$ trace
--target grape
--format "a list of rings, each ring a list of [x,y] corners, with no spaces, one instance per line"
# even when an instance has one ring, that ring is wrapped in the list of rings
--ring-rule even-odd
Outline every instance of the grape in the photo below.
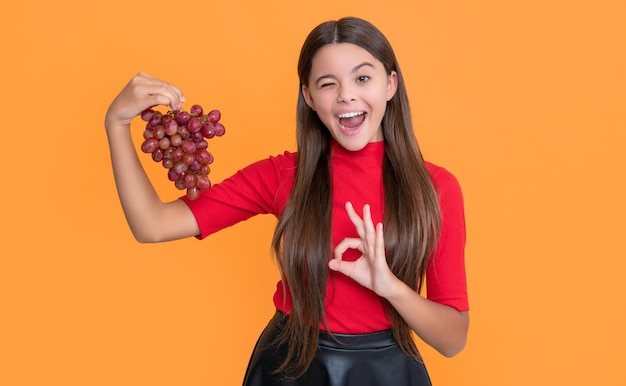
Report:
[[[210,122],[214,124],[221,120],[221,114],[219,110],[213,110],[208,113],[208,118]]]
[[[183,156],[182,160],[185,165],[191,166],[195,160],[195,154],[193,153],[184,153]]]
[[[174,117],[170,115],[166,114],[161,116],[161,124],[165,126],[169,121],[174,120]]]
[[[142,143],[141,147],[142,151],[146,153],[151,153],[155,151],[158,145],[158,140],[154,138],[148,138]]]
[[[211,184],[210,180],[209,180],[208,176],[204,175],[200,175],[198,178],[197,183],[197,187],[202,190],[206,190],[206,189],[210,188]]]
[[[181,146],[182,142],[182,137],[180,136],[181,135],[177,133],[175,134],[170,136],[170,145],[173,147],[177,148]]]
[[[188,154],[193,154],[196,150],[196,146],[195,142],[190,139],[185,139],[184,141],[183,139],[182,145],[181,145],[184,152]]]
[[[176,162],[173,168],[176,174],[180,175],[184,173],[188,168],[188,165],[181,161],[177,161],[179,162]]]
[[[159,147],[164,150],[166,150],[170,148],[170,139],[167,137],[163,137],[159,142]]]
[[[164,124],[165,130],[165,134],[169,135],[170,136],[176,135],[178,131],[178,124],[175,119],[170,119]]]
[[[153,128],[158,125],[159,125],[161,121],[161,117],[156,114],[156,111],[154,115],[152,115],[152,116],[148,122],[147,126],[151,128]]]
[[[190,132],[193,133],[199,132],[203,124],[202,123],[198,117],[192,117],[189,121],[187,126]]]
[[[198,161],[200,160],[196,159],[195,159],[190,166],[190,169],[194,172],[199,172],[201,169],[203,164]]]
[[[193,186],[195,187],[189,188],[187,190],[187,196],[192,200],[193,200],[197,199],[200,195],[201,191],[197,186]]]
[[[204,136],[199,132],[193,132],[190,137],[196,144],[204,140]]]
[[[203,139],[201,141],[196,143],[197,150],[198,149],[207,149],[208,145],[208,142]]]
[[[179,176],[174,182],[175,182],[175,187],[180,190],[182,190],[186,189],[185,184],[184,186],[184,181],[182,177],[183,176]]]
[[[188,112],[182,109],[165,113],[149,108],[143,111],[140,115],[142,120],[146,122],[141,148],[142,152],[150,154],[153,160],[160,163],[167,171],[167,178],[174,183],[175,187],[180,190],[186,190],[186,194],[189,199],[194,200],[198,198],[203,190],[209,189],[212,185],[208,176],[210,172],[209,164],[213,163],[213,156],[208,150],[208,144],[206,140],[224,135],[225,131],[223,124],[219,122],[221,118],[220,110],[211,110],[206,116],[201,105],[195,103]]]
[[[183,150],[179,147],[176,147],[172,152],[172,160],[177,162],[178,161],[182,160],[183,154],[184,154]],[[174,146],[173,144],[172,146]]]
[[[216,122],[218,123],[215,123],[215,135],[218,136],[223,136],[225,133],[225,127],[220,122]]]
[[[171,181],[177,181],[181,176],[181,174],[177,173],[175,169],[174,168],[170,168],[168,171],[168,179]]]
[[[197,104],[195,105],[193,105],[190,109],[190,113],[194,116],[202,116],[203,112],[203,107]]]
[[[164,152],[162,149],[158,148],[152,153],[152,159],[156,162],[160,162],[163,160],[164,156]]]
[[[201,129],[201,132],[204,137],[209,138],[209,139],[214,137],[215,133],[215,127],[211,122],[204,124]]]
[[[147,122],[149,122],[155,115],[155,111],[151,109],[145,109],[141,114],[141,119]]]
[[[184,184],[186,188],[191,188],[196,186],[197,178],[195,174],[193,173],[186,173],[183,178]]]
[[[191,115],[187,112],[183,110],[177,110],[174,115],[175,118],[178,123],[182,125],[186,125],[189,121],[191,119]]]
[[[159,124],[160,125],[155,126],[153,130],[153,136],[157,139],[162,139],[165,135],[165,128],[164,126]]]
[[[174,161],[170,159],[166,158],[165,157],[162,161],[162,164],[164,168],[168,169],[172,169],[174,165]]]
[[[212,156],[209,152],[204,149],[200,149],[196,151],[196,157],[198,161],[202,164],[210,164],[212,161]]]
[[[178,133],[183,139],[186,139],[190,137],[191,135],[191,133],[187,126],[183,125],[184,126],[179,126]]]

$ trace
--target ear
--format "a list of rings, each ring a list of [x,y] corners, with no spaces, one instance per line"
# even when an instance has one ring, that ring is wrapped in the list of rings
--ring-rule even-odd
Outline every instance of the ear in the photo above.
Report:
[[[315,110],[315,105],[313,100],[310,94],[310,91],[307,86],[303,85],[302,86],[301,90],[306,103],[314,112]]]
[[[393,71],[388,75],[387,80],[388,81],[387,88],[387,101],[391,100],[395,94],[397,90],[398,82],[398,77],[396,72],[394,71]]]

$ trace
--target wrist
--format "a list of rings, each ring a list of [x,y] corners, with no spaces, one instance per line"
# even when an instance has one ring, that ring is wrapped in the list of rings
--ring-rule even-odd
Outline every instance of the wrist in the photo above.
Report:
[[[385,294],[381,295],[382,297],[391,302],[392,302],[405,296],[407,292],[411,290],[405,283],[394,275],[389,285]]]
[[[106,117],[104,123],[105,129],[108,134],[111,134],[116,132],[125,131],[129,131],[130,129],[130,122],[121,122],[109,119],[110,118]]]

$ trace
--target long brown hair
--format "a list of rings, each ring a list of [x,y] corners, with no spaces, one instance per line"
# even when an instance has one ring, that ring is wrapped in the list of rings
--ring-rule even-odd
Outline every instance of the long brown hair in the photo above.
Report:
[[[329,170],[330,160],[329,150],[330,134],[317,115],[306,103],[302,91],[302,85],[308,85],[313,57],[325,45],[337,43],[350,43],[364,48],[384,65],[387,73],[397,72],[398,84],[396,94],[388,103],[382,122],[385,150],[383,165],[383,178],[385,189],[385,206],[384,215],[386,256],[392,272],[412,288],[420,292],[428,259],[436,247],[441,221],[437,196],[426,168],[414,134],[407,94],[400,69],[390,43],[374,25],[362,19],[349,17],[323,23],[311,31],[300,52],[298,72],[300,82],[297,109],[297,172],[291,196],[285,207],[275,230],[272,245],[283,278],[287,283],[292,299],[291,314],[276,344],[288,344],[287,358],[276,371],[296,378],[302,375],[311,363],[318,341],[320,322],[326,326],[324,302],[328,277],[328,262],[332,255],[331,226],[331,211],[332,189]],[[387,310],[391,319],[394,338],[406,353],[417,359],[421,359],[410,328],[393,307],[386,303]]]

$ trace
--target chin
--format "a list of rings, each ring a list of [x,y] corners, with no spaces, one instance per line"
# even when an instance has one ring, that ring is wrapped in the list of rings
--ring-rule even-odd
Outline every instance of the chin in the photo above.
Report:
[[[356,139],[357,138],[339,138],[335,137],[335,140],[345,149],[349,151],[358,151],[363,149],[368,143],[368,141]]]

